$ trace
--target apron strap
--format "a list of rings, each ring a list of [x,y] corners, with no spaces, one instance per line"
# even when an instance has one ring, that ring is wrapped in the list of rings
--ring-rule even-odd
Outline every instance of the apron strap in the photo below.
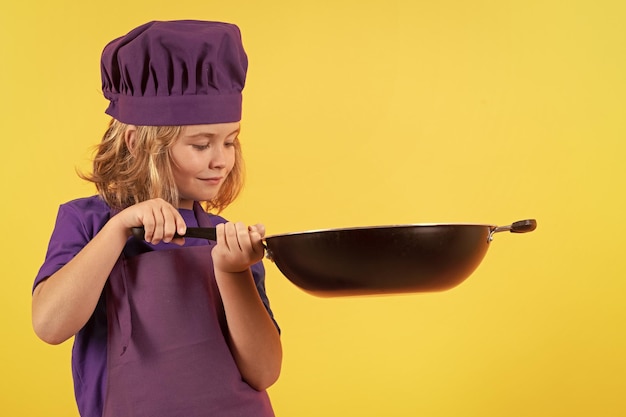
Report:
[[[203,209],[199,202],[195,201],[193,207],[194,214],[197,221],[199,227],[213,227],[216,225],[212,221],[212,216]]]

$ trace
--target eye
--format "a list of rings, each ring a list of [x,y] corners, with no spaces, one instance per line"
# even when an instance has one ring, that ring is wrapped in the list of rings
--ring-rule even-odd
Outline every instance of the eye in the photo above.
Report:
[[[201,150],[199,151],[205,150],[209,148],[209,144],[201,144],[203,145],[197,144],[193,144],[192,147],[197,150]]]
[[[235,147],[239,139],[239,137],[237,134],[233,134],[228,138],[226,139],[224,145],[227,147]]]

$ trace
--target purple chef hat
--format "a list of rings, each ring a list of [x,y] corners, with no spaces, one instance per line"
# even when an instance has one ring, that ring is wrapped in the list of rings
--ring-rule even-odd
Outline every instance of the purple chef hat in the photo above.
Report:
[[[182,21],[156,21],[145,24],[108,44],[102,53],[101,68],[104,97],[111,101],[105,113],[124,123],[153,126],[203,124],[233,122],[241,120],[242,98],[241,93],[244,87],[247,68],[247,57],[243,48],[240,31],[237,26],[228,23],[186,20]]]

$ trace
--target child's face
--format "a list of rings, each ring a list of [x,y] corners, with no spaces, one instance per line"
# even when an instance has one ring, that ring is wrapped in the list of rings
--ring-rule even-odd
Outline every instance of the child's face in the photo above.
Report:
[[[216,196],[235,163],[235,140],[239,132],[240,122],[227,123],[185,126],[181,135],[175,142],[170,151],[173,174],[180,195],[179,208],[192,209],[194,201],[209,201]]]

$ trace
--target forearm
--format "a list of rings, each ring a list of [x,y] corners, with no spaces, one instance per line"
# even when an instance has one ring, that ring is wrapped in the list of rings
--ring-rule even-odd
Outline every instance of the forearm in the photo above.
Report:
[[[229,273],[216,271],[216,279],[223,301],[229,331],[231,350],[242,376],[247,383],[257,390],[263,390],[269,387],[277,380],[280,373],[282,358],[282,348],[279,333],[273,321],[269,315],[258,293],[250,270],[237,273]]]
[[[59,344],[76,334],[86,323],[94,311],[107,279],[127,240],[127,235],[124,229],[114,221],[110,221],[74,258],[54,274],[38,285],[33,293],[32,308],[32,318],[34,331],[43,340],[52,344]]]

